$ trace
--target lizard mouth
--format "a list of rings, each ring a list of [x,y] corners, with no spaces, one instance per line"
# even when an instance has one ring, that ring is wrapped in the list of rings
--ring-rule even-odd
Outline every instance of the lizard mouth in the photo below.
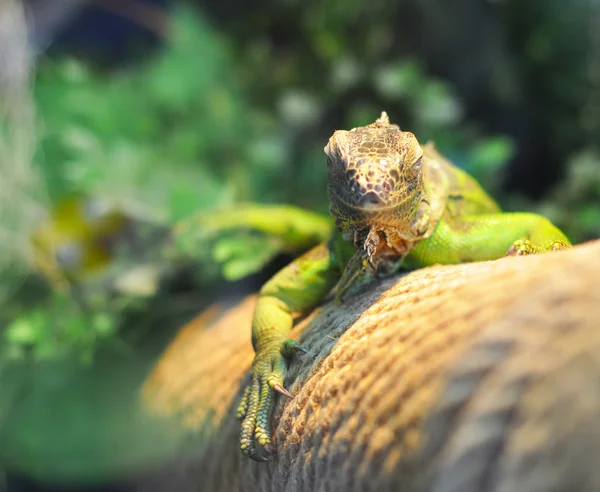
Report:
[[[391,210],[397,207],[397,204],[391,204],[383,199],[380,195],[372,191],[366,193],[354,200],[349,201],[335,192],[331,191],[331,198],[345,208],[360,212],[382,212],[387,210]]]

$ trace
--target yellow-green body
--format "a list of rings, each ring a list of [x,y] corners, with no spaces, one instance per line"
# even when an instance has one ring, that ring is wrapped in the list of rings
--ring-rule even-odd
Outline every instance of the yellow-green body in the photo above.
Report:
[[[291,398],[284,386],[287,360],[303,347],[288,339],[295,313],[305,312],[318,305],[334,287],[338,303],[351,286],[377,274],[394,272],[400,265],[415,268],[436,264],[446,264],[497,259],[506,255],[539,253],[568,247],[570,243],[563,233],[544,217],[530,213],[502,213],[496,203],[473,178],[444,159],[432,145],[420,146],[414,136],[390,124],[386,113],[374,123],[348,131],[336,131],[325,149],[328,158],[331,213],[336,223],[329,238],[278,272],[261,288],[252,324],[252,341],[256,353],[252,366],[252,377],[239,406],[238,415],[242,420],[241,452],[260,462],[275,451],[269,421],[276,391]],[[304,246],[326,236],[322,218],[300,209],[285,207],[285,223],[281,224],[282,208],[256,205],[239,211],[212,215],[212,223],[223,221],[224,228],[248,226],[257,230],[293,236],[293,244]]]

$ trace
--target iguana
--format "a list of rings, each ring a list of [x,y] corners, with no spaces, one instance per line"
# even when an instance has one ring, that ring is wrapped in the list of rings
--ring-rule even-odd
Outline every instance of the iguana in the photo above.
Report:
[[[391,123],[385,111],[375,122],[363,127],[335,131],[324,150],[327,157],[330,212],[336,221],[330,239],[316,246],[277,273],[261,288],[252,323],[252,343],[256,353],[252,364],[250,385],[244,391],[236,414],[242,420],[240,444],[242,453],[257,461],[266,461],[275,451],[269,421],[276,393],[293,398],[284,387],[287,362],[295,353],[305,351],[297,342],[288,338],[296,314],[305,312],[319,304],[333,288],[339,303],[347,291],[377,275],[393,273],[401,266],[415,268],[438,264],[449,264],[497,259],[506,255],[526,255],[570,247],[568,238],[546,218],[532,213],[503,213],[495,202],[473,178],[441,156],[431,143],[421,146],[415,136]],[[295,243],[309,242],[322,234],[322,222],[300,209],[259,208],[247,213],[225,216],[217,214],[212,220],[226,228],[243,225],[270,233],[292,236]]]

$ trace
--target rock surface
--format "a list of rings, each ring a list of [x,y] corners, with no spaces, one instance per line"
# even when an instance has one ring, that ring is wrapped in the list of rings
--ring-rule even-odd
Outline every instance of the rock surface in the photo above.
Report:
[[[147,409],[202,437],[192,458],[183,459],[139,486],[138,490],[301,491],[433,491],[437,492],[514,491],[600,491],[600,330],[600,240],[567,250],[538,256],[504,258],[497,261],[427,268],[375,284],[340,307],[327,302],[299,324],[294,333],[310,353],[296,358],[291,365],[286,385],[295,399],[279,402],[274,417],[279,454],[266,465],[243,458],[238,448],[239,424],[234,415],[253,355],[249,336],[254,297],[227,311],[211,310],[184,327],[148,378],[141,394]]]

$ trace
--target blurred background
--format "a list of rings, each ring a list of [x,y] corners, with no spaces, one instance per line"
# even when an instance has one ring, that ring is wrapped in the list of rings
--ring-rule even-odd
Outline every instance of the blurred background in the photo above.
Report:
[[[506,209],[537,211],[551,218],[575,243],[600,237],[600,4],[592,0],[393,0],[223,0],[219,1],[133,0],[6,0],[0,4],[0,442],[0,490],[128,490],[143,473],[194,448],[187,440],[164,439],[166,429],[139,413],[137,391],[146,374],[179,327],[217,299],[231,302],[254,290],[292,254],[274,239],[250,234],[222,238],[216,247],[208,232],[192,228],[195,214],[246,202],[289,203],[327,214],[326,171],[323,147],[334,130],[371,123],[384,109],[399,126],[415,133],[421,141],[433,140],[445,155],[472,174]]]

